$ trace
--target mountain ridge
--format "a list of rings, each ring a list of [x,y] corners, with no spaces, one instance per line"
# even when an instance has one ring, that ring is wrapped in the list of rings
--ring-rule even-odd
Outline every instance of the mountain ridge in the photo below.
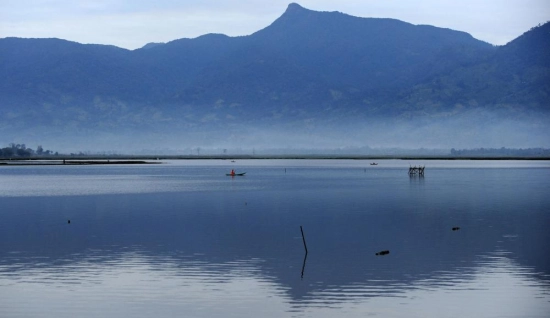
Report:
[[[178,39],[158,45],[152,44],[132,51],[112,46],[84,44],[58,39],[0,39],[0,78],[9,79],[0,82],[0,132],[7,144],[18,138],[37,139],[73,135],[92,143],[95,139],[128,140],[127,136],[140,135],[143,142],[153,134],[158,141],[171,134],[172,143],[181,143],[177,136],[186,135],[196,143],[257,143],[268,140],[270,133],[287,136],[283,140],[313,139],[318,136],[334,143],[365,145],[403,143],[414,136],[424,136],[422,144],[440,146],[445,138],[456,139],[457,147],[480,146],[475,136],[491,135],[486,146],[517,146],[522,138],[528,138],[536,146],[547,137],[548,114],[550,110],[550,62],[546,52],[550,48],[549,23],[535,27],[504,46],[494,46],[476,39],[464,32],[424,25],[415,25],[394,19],[361,18],[338,12],[317,12],[292,3],[281,16],[268,26],[248,36],[232,37],[221,34],[207,34],[191,39]],[[512,130],[512,118],[523,118],[517,137],[505,135],[506,130]],[[435,142],[436,136],[424,137],[439,129],[441,141]],[[391,133],[383,133],[383,127],[389,128]],[[505,144],[492,144],[501,139]],[[290,134],[303,136],[294,139]]]

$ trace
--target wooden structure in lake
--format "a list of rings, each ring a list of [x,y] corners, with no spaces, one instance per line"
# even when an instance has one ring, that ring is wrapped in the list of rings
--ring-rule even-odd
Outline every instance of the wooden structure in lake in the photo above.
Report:
[[[423,176],[424,174],[424,172],[425,166],[421,166],[415,167],[417,166],[411,167],[410,165],[409,170],[409,175],[416,175]]]

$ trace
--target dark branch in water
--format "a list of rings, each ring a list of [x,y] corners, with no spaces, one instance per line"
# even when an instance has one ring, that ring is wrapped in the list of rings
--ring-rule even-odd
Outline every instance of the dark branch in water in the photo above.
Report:
[[[307,247],[304,234],[302,226],[300,226],[300,228],[302,236],[304,246],[306,254],[308,253]]]

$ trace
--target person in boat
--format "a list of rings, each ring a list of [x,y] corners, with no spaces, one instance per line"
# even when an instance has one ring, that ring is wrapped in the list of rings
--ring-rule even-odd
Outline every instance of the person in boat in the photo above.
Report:
[[[235,174],[235,170],[233,169],[232,168],[230,175],[234,176]]]

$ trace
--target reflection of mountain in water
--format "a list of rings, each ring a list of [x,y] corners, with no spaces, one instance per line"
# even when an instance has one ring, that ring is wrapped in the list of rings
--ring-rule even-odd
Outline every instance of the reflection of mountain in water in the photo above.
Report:
[[[2,198],[4,212],[0,226],[0,275],[26,275],[36,269],[59,268],[80,270],[75,264],[102,264],[106,266],[121,264],[130,252],[158,272],[167,271],[179,276],[193,275],[215,277],[221,282],[226,275],[242,274],[256,276],[277,284],[297,305],[314,300],[336,304],[355,290],[357,297],[396,295],[419,286],[449,286],[473,279],[480,267],[492,267],[491,254],[505,252],[497,260],[510,259],[550,288],[549,239],[541,221],[545,219],[540,203],[517,200],[514,206],[504,206],[510,202],[486,202],[496,207],[483,212],[469,211],[468,206],[477,206],[474,201],[483,199],[481,195],[470,202],[455,202],[453,207],[420,205],[416,198],[426,195],[412,184],[410,193],[398,195],[391,202],[379,194],[368,195],[359,190],[332,194],[331,189],[304,190],[294,195],[286,191],[193,193],[66,197]],[[304,251],[298,225],[304,226],[309,251],[304,277],[300,278]],[[392,253],[381,257],[374,253],[387,248]],[[462,227],[458,232],[450,229],[457,224]]]

